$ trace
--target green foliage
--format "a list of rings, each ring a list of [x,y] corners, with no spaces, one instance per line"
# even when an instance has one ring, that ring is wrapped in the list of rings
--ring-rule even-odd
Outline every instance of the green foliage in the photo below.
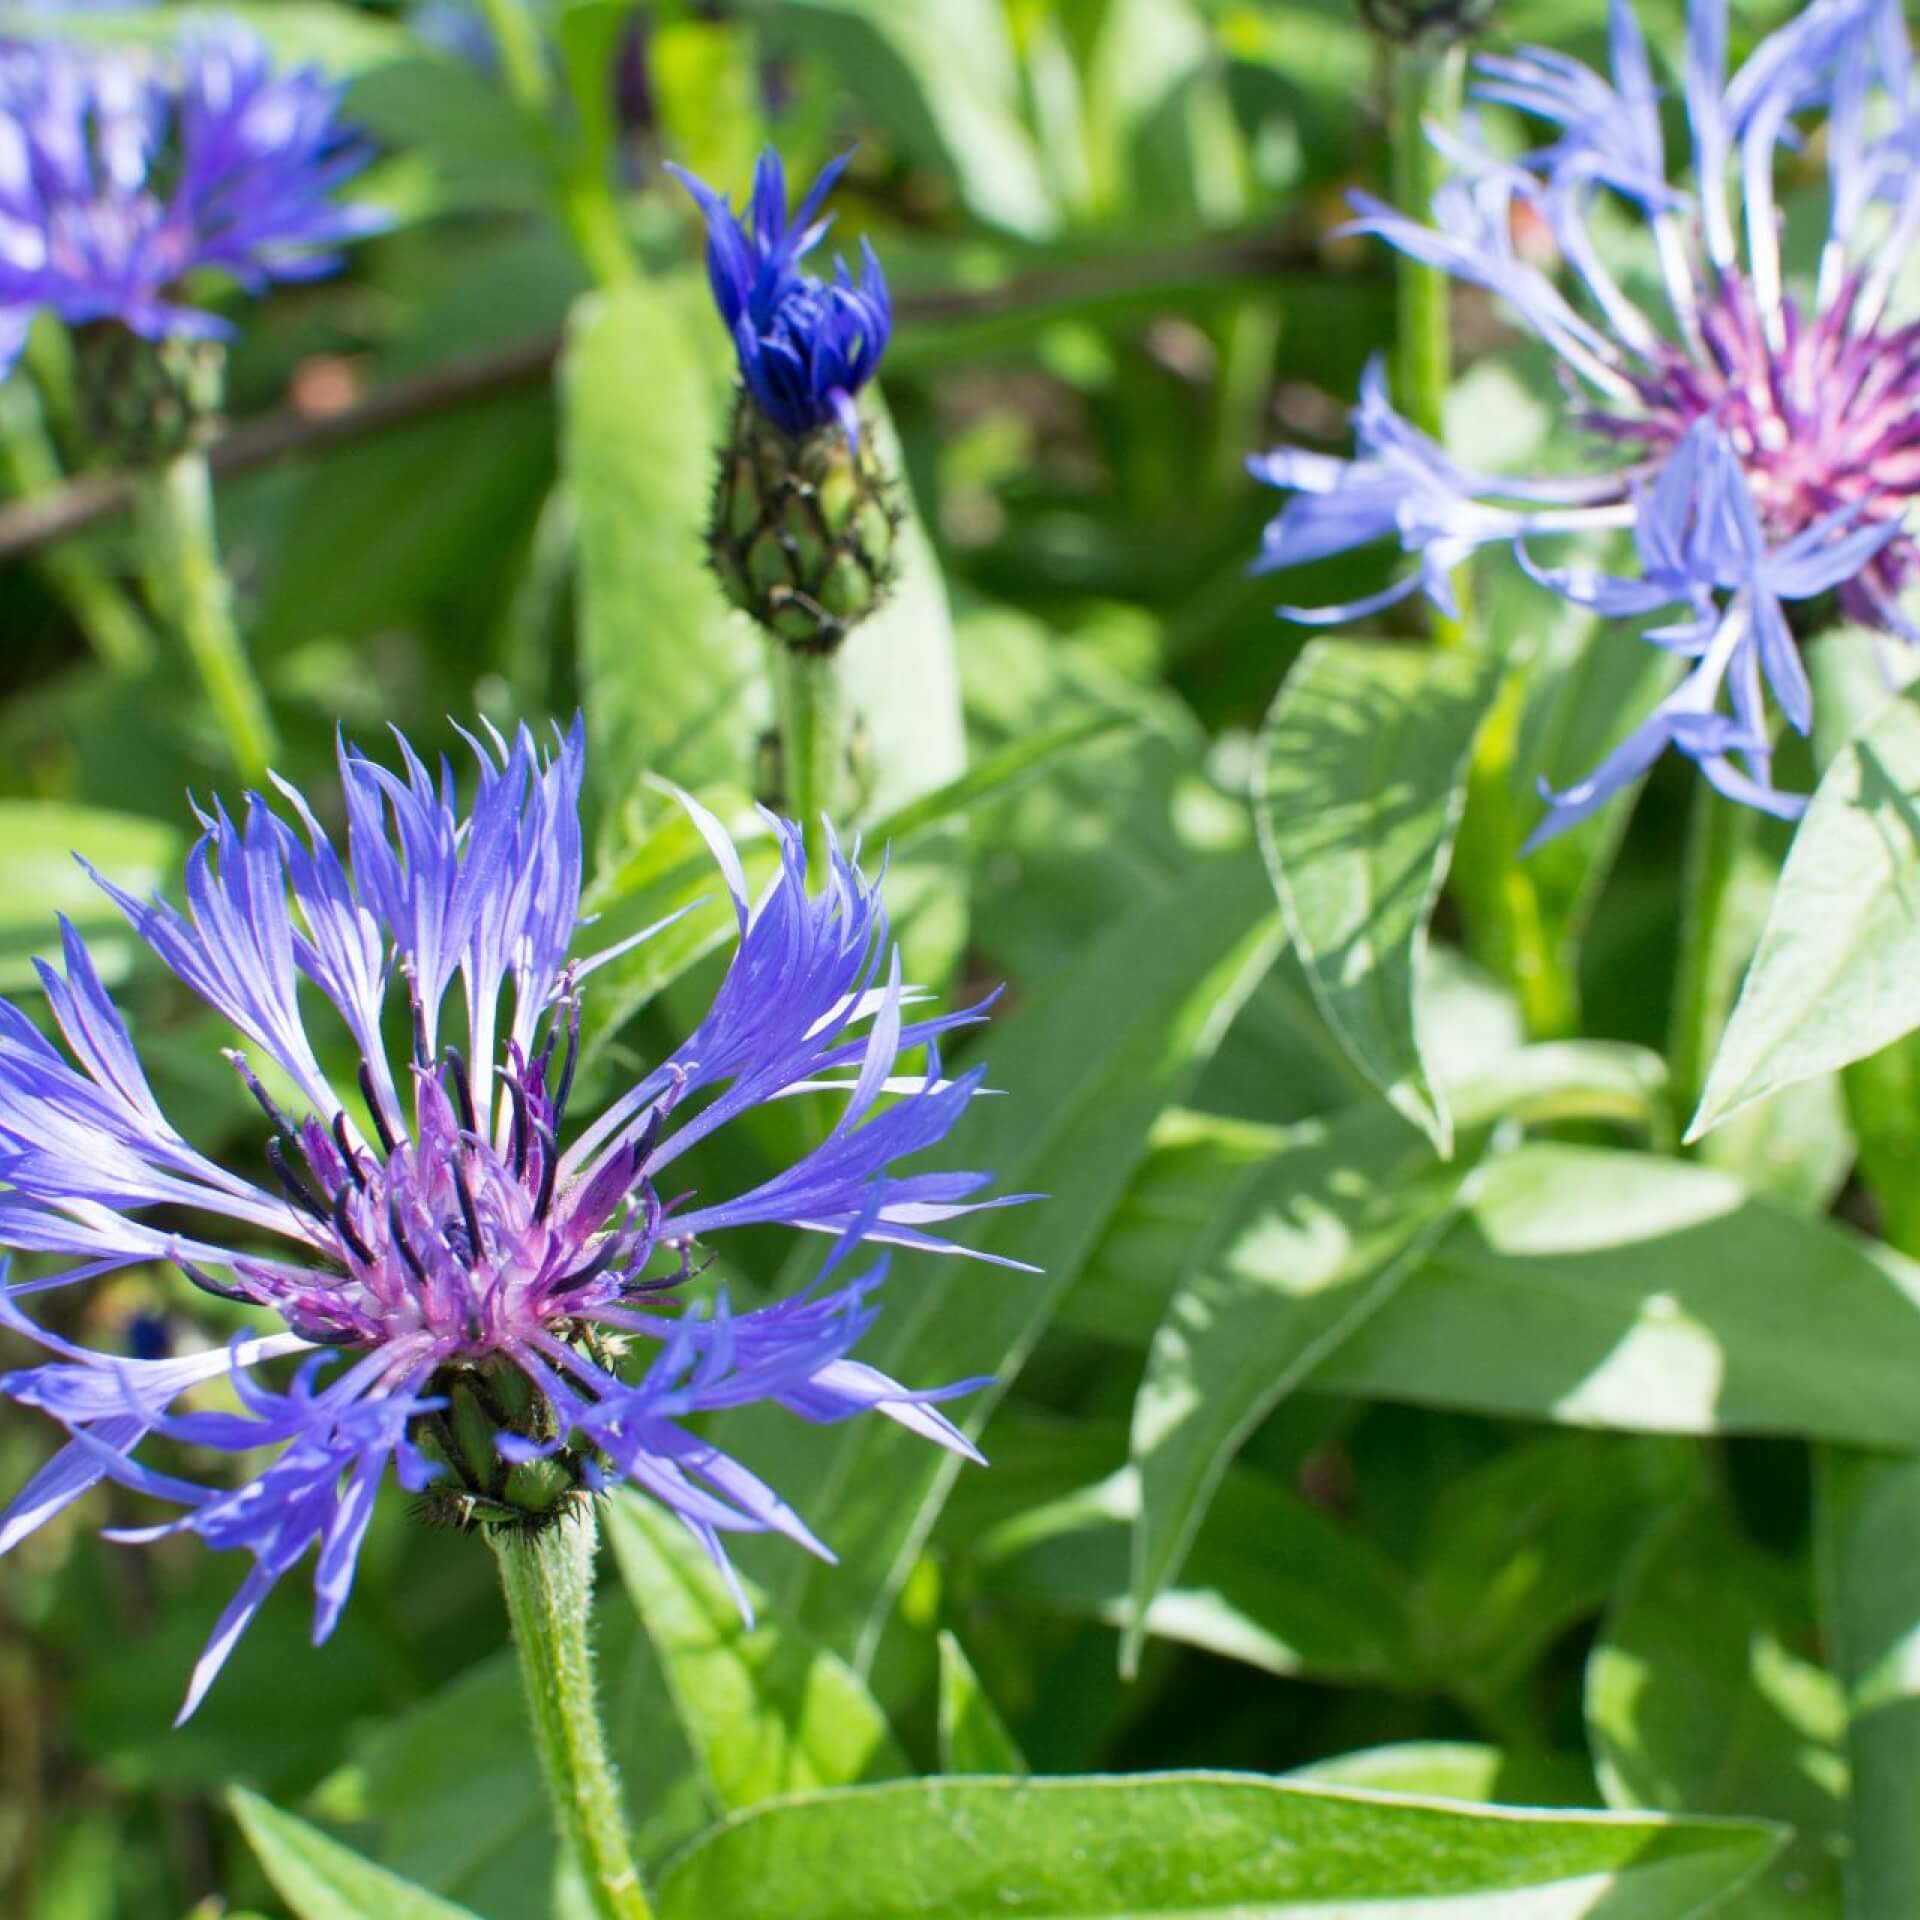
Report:
[[[1775,1837],[1764,1827],[1505,1814],[1205,1774],[1172,1774],[1124,1780],[938,1781],[806,1797],[723,1826],[679,1859],[660,1890],[664,1920],[723,1912],[743,1919],[854,1920],[879,1913],[955,1920],[1006,1912],[1009,1906],[1088,1920],[1150,1914],[1304,1916],[1326,1912],[1328,1898],[1364,1903],[1371,1920],[1409,1920],[1454,1906],[1464,1915],[1492,1899],[1525,1920],[1575,1920],[1601,1900],[1624,1920],[1682,1920],[1739,1886],[1771,1853]]]
[[[1257,806],[1264,847],[1288,923],[1323,1015],[1374,1085],[1449,1152],[1451,1121],[1434,1088],[1418,1029],[1418,985],[1428,928],[1465,796],[1464,772],[1489,693],[1487,668],[1470,655],[1343,640],[1315,642],[1301,655],[1265,722]]]
[[[852,145],[828,253],[874,239],[898,303],[866,447],[898,482],[897,585],[838,655],[850,729],[838,824],[879,858],[908,976],[946,1005],[999,997],[946,1060],[992,1086],[939,1159],[1041,1199],[961,1224],[992,1265],[898,1252],[861,1358],[916,1386],[981,1381],[945,1407],[991,1462],[977,1469],[875,1415],[825,1429],[761,1408],[709,1422],[837,1556],[731,1536],[751,1623],[697,1541],[636,1492],[609,1497],[593,1642],[600,1699],[629,1825],[661,1920],[1366,1915],[1368,1920],[1905,1920],[1919,1908],[1920,1631],[1920,707],[1854,631],[1809,643],[1816,737],[1781,745],[1782,779],[1818,790],[1798,828],[1715,809],[1671,768],[1524,858],[1539,799],[1604,758],[1671,683],[1671,657],[1564,605],[1495,553],[1474,570],[1469,645],[1438,650],[1410,609],[1357,637],[1309,637],[1245,571],[1276,497],[1246,481],[1244,456],[1281,438],[1335,449],[1361,365],[1391,344],[1394,284],[1381,255],[1334,238],[1348,188],[1385,180],[1376,49],[1336,0],[657,0],[637,54],[623,0],[515,0],[511,60],[457,55],[396,0],[264,0],[225,8],[348,82],[393,226],[334,279],[231,305],[235,421],[294,450],[221,468],[218,509],[239,615],[294,779],[336,832],[334,729],[460,753],[453,723],[587,722],[589,948],[672,922],[586,982],[582,1114],[677,1045],[719,978],[736,920],[676,786],[722,816],[755,889],[773,872],[773,697],[763,639],[721,594],[705,545],[734,380],[674,159],[740,199],[765,137],[801,179]],[[0,1570],[0,1907],[32,1920],[581,1919],[584,1884],[555,1837],[486,1553],[383,1503],[339,1634],[311,1649],[304,1569],[275,1594],[199,1717],[168,1731],[185,1673],[243,1568],[175,1539],[133,1555],[90,1536],[155,1517],[134,1493],[97,1492],[31,1539]],[[159,1098],[197,1147],[257,1174],[259,1119],[218,1055],[235,1037],[154,964],[78,866],[179,899],[188,792],[237,801],[193,688],[143,597],[133,534],[112,519],[2,559],[10,637],[0,699],[0,988],[26,1005],[67,913],[126,1009]],[[1465,304],[1449,451],[1487,470],[1569,452],[1549,376]],[[35,1300],[62,1333],[124,1350],[132,1316],[161,1314],[183,1350],[229,1338],[246,1319],[149,1266]],[[57,336],[37,339],[0,412],[0,477],[38,495],[89,467]],[[764,1178],[834,1119],[813,1095],[701,1144],[685,1184],[716,1196]],[[755,1231],[714,1248],[740,1301],[804,1286],[821,1250]],[[1519,0],[1492,31],[1596,55],[1607,31],[1599,0]],[[186,8],[35,14],[31,31],[163,46]],[[1405,562],[1383,550],[1303,568],[1287,599],[1357,598]],[[0,1401],[0,1502],[46,1459],[47,1424]],[[1645,8],[1656,63],[1672,69],[1682,10]],[[1736,40],[1783,10],[1735,8]]]

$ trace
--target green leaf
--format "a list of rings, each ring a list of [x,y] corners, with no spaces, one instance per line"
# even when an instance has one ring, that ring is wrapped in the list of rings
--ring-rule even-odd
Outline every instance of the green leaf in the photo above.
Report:
[[[325,0],[225,0],[217,12],[242,21],[259,34],[280,61],[318,63],[334,75],[346,75],[416,51],[418,43],[401,26]],[[37,8],[0,5],[0,36],[32,40],[58,36],[90,39],[112,45],[169,43],[206,11],[201,9],[144,10],[138,7],[64,14]]]
[[[1703,1501],[1671,1517],[1632,1565],[1587,1668],[1586,1714],[1603,1788],[1615,1806],[1765,1815],[1792,1824],[1795,1837],[1763,1884],[1748,1891],[1742,1915],[1840,1914],[1841,1828],[1847,1769],[1839,1750],[1845,1714],[1833,1677],[1795,1649],[1812,1641],[1811,1596],[1784,1563],[1773,1562],[1737,1537],[1719,1506]]]
[[[565,468],[575,496],[579,522],[580,672],[584,705],[594,745],[592,771],[597,793],[613,802],[629,796],[643,771],[695,788],[715,781],[748,784],[754,743],[768,716],[761,647],[751,623],[728,608],[705,566],[707,491],[696,479],[711,470],[724,432],[728,343],[692,273],[589,296],[575,310],[561,371]]]
[[[998,0],[776,0],[769,24],[783,41],[818,54],[829,70],[859,75],[861,105],[907,152],[947,174],[968,210],[979,220],[1034,239],[1056,229],[1060,217],[1047,188],[1039,149],[1020,111],[1020,74],[1009,22]]]
[[[1524,1685],[1534,1664],[1568,1627],[1599,1612],[1619,1580],[1621,1564],[1654,1523],[1682,1497],[1696,1479],[1697,1450],[1675,1440],[1561,1432],[1538,1435],[1502,1452],[1482,1467],[1451,1477],[1428,1512],[1411,1600],[1426,1665],[1460,1700],[1483,1711],[1509,1689]]]
[[[952,1260],[895,1278],[891,1306],[861,1350],[864,1361],[908,1384],[989,1375],[1002,1386],[1013,1377],[1097,1238],[1160,1112],[1181,1096],[1271,962],[1279,939],[1269,888],[1256,860],[1248,856],[1196,860],[1184,880],[1112,925],[1082,956],[1081,964],[988,1032],[998,1097],[977,1102],[946,1148],[946,1164],[991,1170],[1000,1190],[1062,1195],[984,1217],[967,1236],[972,1244],[1042,1269],[1028,1274]],[[913,1563],[960,1461],[880,1419],[797,1430],[791,1416],[748,1412],[716,1422],[715,1439],[763,1467],[843,1562],[821,1569],[790,1548],[758,1559],[783,1616],[805,1620],[826,1642],[865,1666],[891,1599]],[[949,1409],[972,1432],[981,1428],[997,1394],[990,1387]]]
[[[979,1920],[1016,1913],[1054,1920],[1129,1920],[1158,1913],[1232,1920],[1323,1920],[1364,1910],[1367,1920],[1491,1920],[1574,1920],[1605,1911],[1608,1920],[1676,1920],[1699,1914],[1754,1872],[1776,1847],[1776,1831],[1760,1825],[1498,1811],[1317,1789],[1249,1776],[1197,1773],[1122,1778],[928,1781],[818,1795],[761,1810],[713,1831],[678,1860],[659,1890],[660,1920]]]
[[[1838,752],[1822,778],[1791,846],[1760,942],[1713,1065],[1689,1137],[1699,1135],[1770,1091],[1865,1058],[1920,1025],[1920,802],[1920,697],[1910,694],[1887,703],[1865,733]]]
[[[1438,1164],[1425,1137],[1378,1103],[1329,1125],[1304,1126],[1270,1162],[1253,1170],[1191,1255],[1151,1345],[1133,1413],[1131,1453],[1140,1476],[1140,1520],[1133,1555],[1133,1620],[1123,1644],[1123,1662],[1133,1666],[1153,1600],[1178,1571],[1223,1471],[1257,1423],[1384,1300],[1445,1227],[1472,1159]]]
[[[898,1777],[911,1771],[879,1707],[855,1673],[793,1626],[766,1618],[750,1628],[718,1570],[677,1519],[647,1497],[621,1493],[606,1503],[606,1523],[620,1573],[656,1649],[678,1714],[718,1808],[732,1810],[808,1788]],[[748,1592],[757,1616],[763,1613],[764,1597]]]
[[[1419,1685],[1418,1656],[1397,1575],[1369,1545],[1268,1475],[1234,1465],[1221,1476],[1180,1571],[1156,1592],[1144,1618],[1145,1634],[1198,1647],[1276,1674],[1397,1688]],[[991,1595],[1031,1599],[1051,1609],[1126,1626],[1134,1620],[1129,1543],[1137,1534],[1140,1512],[1139,1476],[1131,1467],[1021,1515],[973,1545],[973,1568]]]
[[[1293,1770],[1286,1778],[1311,1784],[1415,1795],[1423,1798],[1514,1805],[1586,1805],[1596,1793],[1588,1768],[1568,1755],[1513,1757],[1494,1747],[1467,1742],[1410,1741],[1346,1753]]]
[[[947,1774],[1026,1775],[1029,1767],[986,1693],[957,1638],[944,1629],[939,1636],[939,1697],[938,1722],[941,1771]]]
[[[170,826],[133,815],[42,801],[0,800],[0,990],[11,991],[35,981],[34,956],[59,954],[60,938],[54,916],[65,913],[86,941],[104,977],[110,981],[123,977],[140,945],[121,914],[80,865],[80,859],[139,899],[178,883],[184,844],[182,833]]]
[[[1526,1146],[1489,1164],[1459,1223],[1385,1305],[1313,1374],[1313,1388],[1596,1426],[1667,1432],[1782,1432],[1894,1447],[1920,1446],[1920,1271],[1877,1243],[1754,1197],[1729,1175],[1678,1161],[1620,1151],[1543,1144]]]
[[[1920,1675],[1912,1655],[1920,1620],[1920,1562],[1912,1548],[1920,1533],[1920,1461],[1827,1449],[1816,1456],[1816,1548],[1823,1622],[1846,1709],[1846,1750],[1851,1773],[1849,1891],[1851,1913],[1868,1920],[1920,1912],[1920,1832],[1911,1817],[1914,1781],[1920,1778]]]
[[[229,1789],[228,1802],[268,1877],[299,1920],[404,1920],[478,1920],[469,1909],[453,1904],[373,1864],[297,1817],[286,1813],[241,1787]]]
[[[1236,1190],[1255,1166],[1322,1128],[1343,1124],[1336,1116],[1290,1129],[1212,1114],[1181,1111],[1166,1114],[1154,1130],[1151,1149],[1079,1281],[1063,1304],[1061,1319],[1082,1334],[1123,1345],[1144,1346],[1159,1327],[1169,1299],[1199,1240],[1211,1236]],[[1553,1042],[1519,1049],[1449,1094],[1462,1129],[1504,1120],[1528,1125],[1589,1119],[1657,1134],[1666,1126],[1664,1062],[1646,1049],[1603,1042]],[[1369,1099],[1362,1110],[1378,1117],[1378,1104]]]
[[[1111,1344],[1145,1347],[1156,1332],[1197,1240],[1213,1235],[1222,1212],[1254,1169],[1285,1148],[1296,1130],[1179,1109],[1164,1114],[1151,1133],[1149,1149],[1078,1280],[1061,1305],[1060,1320],[1076,1332]]]
[[[1490,687],[1484,663],[1469,654],[1346,640],[1310,643],[1280,690],[1264,728],[1256,806],[1263,844],[1288,923],[1324,1017],[1370,1080],[1445,1153],[1450,1149],[1450,1120],[1427,1063],[1418,1027],[1418,983],[1428,926],[1464,801],[1466,762]]]

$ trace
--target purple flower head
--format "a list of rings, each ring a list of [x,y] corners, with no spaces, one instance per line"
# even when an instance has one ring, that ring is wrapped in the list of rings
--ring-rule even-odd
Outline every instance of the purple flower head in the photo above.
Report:
[[[759,159],[749,206],[737,217],[724,198],[682,168],[669,168],[694,196],[707,219],[709,276],[717,307],[734,340],[744,384],[762,413],[787,434],[799,438],[837,421],[853,443],[859,436],[856,395],[877,369],[890,337],[892,309],[884,274],[870,244],[862,242],[862,267],[858,282],[838,258],[832,283],[800,270],[800,262],[824,236],[832,221],[818,212],[848,163],[847,154],[830,162],[789,221],[784,169],[771,147]]]
[[[339,120],[339,89],[312,68],[276,74],[259,39],[238,24],[217,21],[195,29],[170,62],[53,43],[0,45],[0,366],[11,366],[35,310],[48,309],[74,325],[111,319],[148,338],[225,333],[224,322],[187,302],[182,283],[192,274],[216,270],[256,294],[272,281],[316,278],[338,267],[340,246],[385,224],[377,209],[336,202],[335,190],[365,165],[371,153]]]
[[[625,1478],[671,1507],[724,1567],[723,1533],[774,1530],[826,1552],[776,1493],[686,1424],[711,1409],[768,1401],[814,1423],[874,1410],[961,1454],[974,1450],[933,1404],[966,1386],[913,1392],[850,1357],[872,1319],[880,1272],[836,1281],[836,1266],[861,1241],[954,1252],[943,1225],[984,1205],[985,1174],[901,1168],[941,1142],[979,1088],[980,1071],[943,1078],[936,1039],[979,1013],[916,1014],[877,891],[838,847],[811,877],[797,830],[771,817],[779,869],[756,899],[719,821],[687,799],[734,905],[739,941],[712,1004],[687,1041],[580,1129],[569,1114],[585,984],[598,966],[659,929],[589,957],[571,952],[580,923],[582,735],[578,725],[544,754],[529,733],[473,741],[478,786],[468,813],[456,812],[452,769],[432,773],[402,740],[400,772],[341,747],[347,835],[343,856],[298,791],[281,782],[284,814],[254,794],[238,821],[216,804],[186,865],[186,912],[99,882],[144,942],[245,1041],[228,1056],[267,1120],[263,1180],[233,1174],[192,1147],[159,1109],[124,1023],[73,928],[42,980],[65,1051],[0,1000],[0,1243],[68,1261],[52,1278],[0,1287],[0,1323],[57,1358],[0,1378],[0,1393],[60,1421],[69,1442],[0,1516],[0,1552],[105,1477],[179,1508],[179,1516],[130,1538],[187,1530],[255,1561],[195,1673],[183,1714],[192,1711],[273,1582],[317,1546],[315,1639],[338,1619],[377,1489],[389,1469],[406,1489],[444,1488],[472,1434],[452,1438],[463,1397],[517,1410],[491,1428],[480,1478],[558,1474],[566,1499]],[[91,1352],[40,1328],[19,1302],[39,1289],[141,1262],[171,1263],[199,1286],[264,1311],[284,1329],[166,1358]],[[807,1091],[837,1102],[837,1118],[816,1147],[745,1192],[714,1197],[675,1186],[673,1162],[747,1109]],[[708,1236],[750,1224],[778,1224],[836,1240],[823,1276],[804,1295],[748,1311],[680,1302]],[[232,1490],[178,1478],[134,1458],[148,1435],[241,1455],[278,1448],[269,1465]],[[239,1410],[181,1407],[182,1396],[218,1381]],[[284,1391],[255,1369],[290,1353],[307,1355]],[[344,1043],[356,1063],[344,1087],[320,1065]],[[340,1023],[329,1043],[308,1034],[307,1002]]]
[[[1422,225],[1363,195],[1354,227],[1496,295],[1556,356],[1593,459],[1590,473],[1542,480],[1466,473],[1391,411],[1376,374],[1356,416],[1358,457],[1343,461],[1287,448],[1252,462],[1254,474],[1295,493],[1268,531],[1262,564],[1278,568],[1389,537],[1418,558],[1418,571],[1381,595],[1297,617],[1340,621],[1419,591],[1450,611],[1449,571],[1484,544],[1510,542],[1533,577],[1611,619],[1667,615],[1644,636],[1694,663],[1675,692],[1600,769],[1550,801],[1537,841],[1582,819],[1674,745],[1725,793],[1789,818],[1806,802],[1771,785],[1771,707],[1803,734],[1811,724],[1811,692],[1782,604],[1834,593],[1847,616],[1890,635],[1917,637],[1899,599],[1920,574],[1912,511],[1920,492],[1920,324],[1891,313],[1897,272],[1920,238],[1920,112],[1898,0],[1818,0],[1727,77],[1725,0],[1692,0],[1682,82],[1692,146],[1686,184],[1671,181],[1648,49],[1627,0],[1612,0],[1610,80],[1557,51],[1481,57],[1476,93],[1545,123],[1553,137],[1516,163],[1440,135],[1457,168]],[[1780,149],[1805,143],[1799,116],[1824,112],[1829,190],[1826,241],[1810,287],[1788,286],[1772,177]],[[1644,307],[1605,265],[1590,219],[1602,195],[1626,204],[1646,227],[1665,310]],[[1637,566],[1624,576],[1540,552],[1542,541],[1581,533],[1630,533]],[[1513,246],[1513,213],[1522,206],[1544,218],[1578,288],[1572,299]]]

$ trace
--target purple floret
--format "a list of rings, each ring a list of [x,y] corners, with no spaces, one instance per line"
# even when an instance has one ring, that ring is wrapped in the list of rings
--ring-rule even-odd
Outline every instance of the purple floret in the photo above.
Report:
[[[258,37],[236,23],[214,22],[195,28],[174,55],[162,58],[77,44],[0,44],[0,366],[11,366],[36,311],[49,310],[73,325],[114,320],[146,338],[224,334],[227,323],[193,303],[184,283],[195,274],[216,271],[255,295],[276,280],[309,280],[337,269],[343,244],[381,229],[386,217],[375,208],[337,201],[336,191],[367,164],[372,152],[339,118],[340,89],[313,68],[277,73]]]
[[[398,772],[341,747],[348,830],[343,858],[300,793],[282,783],[283,814],[253,794],[238,821],[215,804],[187,864],[184,911],[99,881],[143,941],[294,1090],[285,1110],[240,1049],[228,1056],[267,1118],[266,1181],[244,1179],[203,1156],[166,1119],[82,940],[65,926],[63,968],[40,968],[62,1050],[16,1007],[0,1002],[0,1244],[69,1261],[51,1278],[0,1286],[0,1325],[55,1352],[54,1362],[0,1377],[0,1394],[50,1414],[70,1439],[0,1517],[1,1552],[105,1478],[180,1508],[179,1517],[125,1538],[188,1530],[256,1561],[195,1672],[184,1712],[191,1712],[274,1581],[317,1545],[315,1638],[338,1619],[375,1494],[388,1472],[416,1492],[443,1470],[416,1441],[441,1407],[448,1370],[510,1368],[549,1409],[544,1441],[502,1433],[500,1458],[518,1464],[571,1447],[592,1486],[627,1479],[675,1511],[724,1568],[724,1533],[775,1530],[825,1552],[777,1493],[686,1425],[701,1412],[763,1401],[813,1423],[877,1412],[969,1458],[973,1448],[934,1405],[962,1385],[915,1392],[855,1360],[882,1273],[836,1279],[839,1262],[864,1241],[959,1253],[942,1229],[983,1206],[987,1175],[902,1167],[943,1140],[980,1087],[980,1071],[943,1078],[936,1042],[979,1012],[915,1013],[925,996],[904,984],[877,889],[837,846],[811,875],[797,829],[768,815],[778,869],[756,898],[722,824],[685,799],[732,899],[739,941],[710,1008],[684,1044],[577,1130],[571,1106],[584,985],[599,966],[653,933],[580,957],[582,731],[578,724],[544,754],[529,733],[472,741],[478,784],[469,812],[456,812],[452,769],[430,770],[401,739]],[[201,1287],[266,1312],[285,1330],[171,1358],[92,1353],[38,1326],[20,1302],[41,1289],[139,1263],[171,1263]],[[729,1197],[675,1191],[667,1176],[686,1150],[751,1108],[807,1091],[838,1102],[826,1138],[756,1187]],[[750,1223],[831,1236],[827,1268],[807,1293],[744,1312],[682,1300],[707,1237]],[[255,1477],[226,1490],[153,1469],[135,1455],[149,1434],[239,1456],[280,1449]],[[323,1004],[343,1024],[358,1066],[344,1094],[321,1065],[307,1014]],[[240,1411],[180,1410],[181,1397],[218,1381],[239,1398]],[[263,1361],[307,1354],[285,1392],[255,1377]]]
[[[876,371],[890,338],[892,310],[884,274],[870,244],[863,241],[859,281],[838,258],[831,283],[801,270],[799,263],[826,234],[832,217],[819,217],[821,207],[848,163],[845,154],[828,165],[789,221],[784,170],[778,154],[768,148],[758,162],[752,196],[743,216],[736,216],[724,198],[682,168],[670,168],[696,198],[707,220],[709,277],[717,307],[735,343],[742,379],[760,410],[785,432],[799,438],[837,421],[852,442],[858,438],[857,393]]]
[[[1359,195],[1355,227],[1494,295],[1556,355],[1594,462],[1590,474],[1538,479],[1467,473],[1391,410],[1376,370],[1355,415],[1358,459],[1282,449],[1252,462],[1255,475],[1294,493],[1267,531],[1260,565],[1278,569],[1389,538],[1419,562],[1413,575],[1362,601],[1288,616],[1323,623],[1364,616],[1417,591],[1452,612],[1450,572],[1482,545],[1509,543],[1533,578],[1610,619],[1666,617],[1643,636],[1691,663],[1675,691],[1598,770],[1550,800],[1536,842],[1574,824],[1633,781],[1670,745],[1690,756],[1721,792],[1788,818],[1806,801],[1771,784],[1774,712],[1802,734],[1811,726],[1812,694],[1782,605],[1834,593],[1848,618],[1903,640],[1919,637],[1900,600],[1920,578],[1912,512],[1920,491],[1920,324],[1891,315],[1896,274],[1920,236],[1920,112],[1898,0],[1818,0],[1727,77],[1725,0],[1691,0],[1683,82],[1693,164],[1686,188],[1671,183],[1649,53],[1628,0],[1612,0],[1610,81],[1567,55],[1539,48],[1479,59],[1476,93],[1547,124],[1554,137],[1518,161],[1448,139],[1457,174],[1435,197],[1427,225]],[[1787,286],[1772,176],[1779,150],[1806,144],[1796,116],[1824,112],[1829,192],[1828,236],[1810,289]],[[1606,266],[1588,221],[1602,195],[1621,201],[1646,225],[1667,311],[1653,318]],[[1514,245],[1514,214],[1525,209],[1543,219],[1584,297],[1576,304]],[[1630,534],[1636,569],[1613,575],[1580,556],[1549,558],[1539,544],[1570,534]]]

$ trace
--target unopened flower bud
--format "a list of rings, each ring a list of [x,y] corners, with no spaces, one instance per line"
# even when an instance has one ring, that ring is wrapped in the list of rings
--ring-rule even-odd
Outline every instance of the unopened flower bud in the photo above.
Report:
[[[727,597],[783,642],[808,652],[830,652],[881,602],[895,577],[899,510],[896,487],[859,415],[858,393],[877,368],[890,334],[891,308],[883,274],[869,246],[857,282],[842,260],[831,283],[801,271],[798,263],[827,230],[817,211],[845,165],[845,156],[830,165],[789,221],[783,168],[771,150],[761,159],[745,220],[703,183],[676,169],[700,204],[708,222],[710,279],[718,309],[736,344],[742,381],[730,439],[722,451],[709,534],[712,563]]]

